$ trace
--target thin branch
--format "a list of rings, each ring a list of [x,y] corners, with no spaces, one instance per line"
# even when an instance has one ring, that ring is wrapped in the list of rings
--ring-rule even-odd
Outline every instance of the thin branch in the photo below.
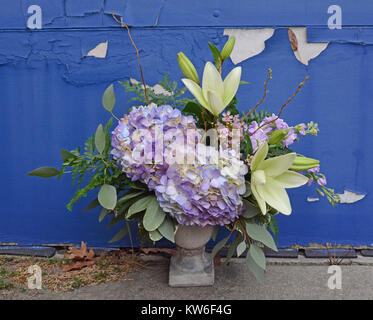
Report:
[[[304,81],[299,84],[297,89],[293,95],[283,104],[276,118],[267,122],[264,123],[257,128],[254,132],[249,135],[250,136],[254,135],[257,131],[267,125],[271,124],[277,120],[278,120],[282,113],[282,112],[286,106],[287,105],[292,101],[297,94],[298,94],[302,87],[309,78],[309,76],[307,76]]]
[[[201,110],[202,119],[204,124],[205,132],[205,136],[207,133],[207,125],[204,115],[204,107],[202,107]]]
[[[268,92],[267,90],[267,86],[269,81],[272,77],[272,70],[270,69],[268,69],[268,73],[269,73],[267,78],[264,84],[264,94],[261,100],[242,118],[241,123],[243,123],[243,122],[247,116],[249,116],[259,105],[263,103],[265,99]]]
[[[128,25],[123,23],[123,17],[120,17],[120,21],[114,14],[114,10],[112,10],[112,15],[116,22],[118,22],[121,26],[126,28],[130,39],[132,44],[136,51],[138,63],[139,65],[141,76],[142,81],[144,86],[144,91],[147,102],[148,102],[149,105],[150,103],[147,93],[147,88],[144,79],[141,62],[140,61],[139,52],[131,35]]]

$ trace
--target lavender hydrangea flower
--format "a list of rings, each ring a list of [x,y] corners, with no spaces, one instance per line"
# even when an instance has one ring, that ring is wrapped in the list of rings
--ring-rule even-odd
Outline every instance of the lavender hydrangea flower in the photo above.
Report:
[[[160,179],[159,184],[155,189],[157,198],[162,209],[176,219],[180,224],[187,225],[195,225],[203,227],[209,225],[225,225],[230,223],[236,219],[241,213],[243,206],[241,195],[245,193],[246,190],[244,177],[248,170],[247,166],[232,153],[224,152],[219,153],[215,148],[199,144],[197,154],[196,160],[194,164],[181,165],[176,164],[170,165],[165,175]],[[208,154],[207,162],[200,158],[200,154]]]
[[[112,149],[111,153],[118,164],[132,181],[140,181],[147,184],[150,190],[154,189],[158,181],[165,173],[168,168],[168,164],[165,157],[169,155],[170,147],[173,143],[187,143],[187,129],[191,129],[192,133],[196,131],[195,119],[191,116],[186,116],[182,115],[181,111],[168,105],[158,106],[151,104],[152,105],[135,107],[119,121],[118,125],[112,133]]]

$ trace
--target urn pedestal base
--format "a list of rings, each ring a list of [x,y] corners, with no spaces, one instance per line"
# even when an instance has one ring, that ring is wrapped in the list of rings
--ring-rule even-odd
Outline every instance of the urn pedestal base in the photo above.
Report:
[[[214,284],[214,266],[209,256],[205,251],[205,246],[211,237],[212,233],[212,227],[208,227],[186,226],[180,225],[175,235],[175,242],[178,247],[178,253],[171,258],[169,274],[169,286],[174,287],[211,286]]]
[[[171,258],[169,274],[169,285],[172,287],[180,287],[203,286],[212,286],[214,283],[214,267],[213,262],[209,260],[209,255],[205,251],[204,246],[203,248],[187,250],[189,249],[179,248],[179,253]]]

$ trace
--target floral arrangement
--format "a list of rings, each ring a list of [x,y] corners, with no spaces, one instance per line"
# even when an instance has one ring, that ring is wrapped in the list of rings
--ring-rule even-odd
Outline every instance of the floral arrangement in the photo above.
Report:
[[[268,82],[272,77],[271,69],[264,84],[264,94],[262,100],[244,114],[238,112],[236,94],[240,86],[248,84],[241,80],[241,67],[236,67],[222,80],[222,65],[233,50],[235,39],[231,36],[221,51],[209,42],[215,64],[207,62],[204,67],[202,83],[192,62],[182,53],[178,53],[178,62],[184,77],[182,81],[185,87],[177,90],[177,83],[169,80],[167,75],[158,83],[164,90],[159,94],[149,86],[128,81],[120,82],[126,91],[136,95],[130,100],[140,104],[133,107],[119,119],[112,113],[115,103],[114,86],[110,85],[104,92],[102,100],[103,106],[112,115],[106,125],[99,125],[94,136],[88,139],[84,147],[70,151],[61,150],[63,164],[60,170],[50,167],[42,167],[28,173],[35,176],[50,177],[71,173],[76,191],[67,207],[70,211],[73,204],[92,190],[98,190],[97,197],[87,205],[85,211],[101,206],[100,222],[107,216],[111,217],[110,226],[125,222],[123,227],[111,242],[117,241],[128,234],[132,240],[128,221],[136,221],[141,236],[154,242],[164,238],[173,242],[178,225],[201,226],[214,226],[214,241],[220,226],[229,230],[229,235],[216,244],[211,254],[211,260],[221,248],[229,244],[226,262],[236,253],[238,257],[248,248],[247,263],[250,269],[259,280],[263,277],[265,266],[264,246],[277,251],[272,234],[277,238],[278,229],[275,218],[278,213],[289,215],[293,211],[286,189],[314,184],[319,194],[324,195],[334,205],[339,201],[334,191],[326,186],[326,178],[320,171],[319,161],[294,152],[289,147],[306,135],[317,135],[318,127],[316,123],[289,125],[281,117],[282,111],[301,89],[308,77],[299,86],[293,95],[282,106],[277,115],[257,110],[258,106],[266,99]],[[183,97],[188,89],[195,99]],[[115,128],[111,130],[113,118],[117,120]]]

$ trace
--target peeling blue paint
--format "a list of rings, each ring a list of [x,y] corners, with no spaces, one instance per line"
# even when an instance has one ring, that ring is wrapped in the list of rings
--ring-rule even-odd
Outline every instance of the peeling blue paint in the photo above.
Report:
[[[295,100],[288,106],[283,115],[290,124],[317,120],[321,131],[318,138],[309,137],[293,147],[296,151],[320,158],[323,171],[328,173],[328,182],[340,194],[346,188],[368,194],[364,199],[348,206],[330,207],[326,200],[310,203],[306,201],[307,196],[313,196],[308,188],[291,191],[294,214],[289,217],[280,216],[279,246],[326,242],[368,246],[372,243],[373,227],[371,209],[373,151],[371,139],[373,132],[373,112],[370,107],[373,78],[373,47],[354,43],[372,44],[371,20],[373,4],[364,0],[364,10],[349,1],[339,1],[344,13],[343,22],[355,27],[338,30],[323,30],[328,17],[324,1],[295,0],[280,4],[274,1],[259,2],[229,1],[152,1],[150,6],[144,1],[76,1],[38,0],[43,12],[43,30],[27,31],[25,13],[30,1],[11,1],[1,14],[0,25],[0,95],[2,99],[2,116],[0,120],[3,133],[0,137],[2,161],[0,168],[2,183],[0,198],[2,205],[0,232],[0,242],[16,242],[22,245],[53,243],[79,243],[82,239],[92,246],[108,246],[107,242],[118,229],[106,230],[105,223],[98,224],[98,211],[82,214],[82,210],[90,198],[77,205],[71,214],[64,207],[72,195],[70,178],[64,177],[60,183],[26,176],[26,172],[42,165],[58,166],[60,162],[59,152],[63,148],[72,149],[94,133],[98,123],[107,121],[108,113],[100,106],[101,96],[106,87],[114,81],[132,78],[140,79],[136,55],[125,31],[118,26],[110,15],[112,10],[125,16],[125,22],[133,26],[132,33],[140,52],[145,78],[148,84],[153,85],[169,70],[171,79],[180,79],[182,75],[178,68],[176,54],[183,50],[195,64],[200,73],[210,54],[207,40],[221,47],[227,38],[223,35],[224,27],[300,26],[308,26],[308,42],[331,41],[328,48],[306,66],[297,61],[290,46],[286,29],[278,29],[266,43],[266,48],[262,53],[243,62],[243,79],[252,83],[239,89],[240,108],[246,110],[261,98],[267,68],[272,68],[273,72],[269,95],[262,107],[276,112],[307,74],[310,79]],[[115,111],[118,116],[129,108],[129,96],[116,84],[117,105]],[[89,50],[104,41],[110,42],[105,60],[85,56]],[[228,60],[223,73],[234,65]],[[124,240],[116,245],[130,245]],[[157,22],[157,27],[148,28]]]
[[[344,28],[339,30],[335,29],[321,28],[309,27],[311,28],[307,28],[307,38],[308,42],[329,42],[352,43],[369,45],[373,45],[373,28],[360,28],[352,27]]]
[[[117,26],[110,16],[113,9],[115,13],[121,15],[128,24],[135,27],[152,27],[159,16],[157,26],[162,27],[194,27],[198,26],[221,27],[250,27],[307,26],[313,26],[326,27],[327,21],[330,16],[327,12],[328,7],[333,4],[337,4],[342,8],[343,18],[343,27],[359,26],[363,27],[372,26],[373,2],[366,0],[360,0],[357,5],[355,1],[341,0],[329,3],[324,0],[287,0],[280,3],[276,0],[260,1],[225,0],[205,1],[196,0],[182,1],[156,0],[42,0],[35,1],[30,0],[13,0],[2,9],[0,25],[0,29],[26,29],[25,17],[28,5],[38,4],[43,10],[43,18],[46,24],[44,28],[108,27]]]

